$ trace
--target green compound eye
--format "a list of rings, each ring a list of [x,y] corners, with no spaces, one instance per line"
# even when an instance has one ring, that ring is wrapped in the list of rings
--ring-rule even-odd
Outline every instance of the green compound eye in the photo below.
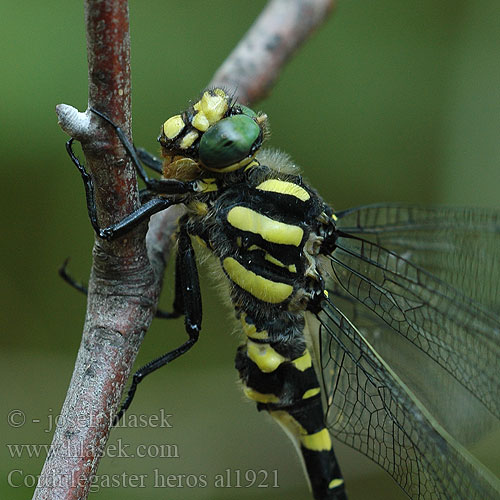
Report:
[[[257,118],[257,113],[250,108],[241,104],[239,106],[243,114],[252,118]]]
[[[244,114],[229,117],[221,120],[206,131],[201,139],[199,147],[199,159],[207,168],[216,169],[220,169],[238,163],[250,155],[255,144],[260,135],[261,130],[258,124],[249,116]]]

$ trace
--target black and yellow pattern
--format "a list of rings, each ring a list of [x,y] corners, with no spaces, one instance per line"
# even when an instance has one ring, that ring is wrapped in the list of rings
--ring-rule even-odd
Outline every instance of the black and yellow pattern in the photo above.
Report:
[[[165,121],[160,133],[163,163],[142,153],[141,160],[164,175],[161,180],[149,179],[136,156],[135,149],[117,129],[149,191],[150,200],[119,224],[101,230],[98,225],[92,199],[93,186],[83,167],[69,149],[85,181],[90,219],[99,237],[108,239],[119,237],[151,214],[182,202],[188,210],[179,222],[174,311],[169,317],[184,315],[189,341],[137,371],[118,419],[130,404],[138,383],[148,374],[186,352],[196,342],[201,326],[201,296],[191,239],[197,240],[215,256],[229,286],[230,300],[245,338],[237,353],[236,364],[245,394],[282,426],[300,452],[315,500],[347,499],[342,476],[332,445],[331,435],[362,452],[388,471],[411,499],[499,499],[500,482],[461,447],[419,401],[420,391],[431,383],[426,379],[427,368],[433,368],[433,385],[448,378],[461,385],[497,419],[500,415],[498,364],[500,357],[500,296],[498,292],[500,252],[500,212],[465,209],[428,209],[399,205],[375,205],[335,213],[306,183],[286,156],[260,149],[266,135],[266,117],[236,103],[222,89],[211,89],[180,114]],[[399,368],[402,379],[387,363]],[[482,259],[475,258],[480,248]]]
[[[325,234],[331,234],[334,230],[331,210],[303,182],[300,177],[289,173],[278,173],[269,165],[262,165],[256,160],[240,174],[240,181],[227,188],[222,178],[204,213],[200,214],[197,206],[187,205],[189,212],[185,222],[188,233],[205,241],[220,263],[231,284],[231,300],[248,338],[237,354],[236,363],[247,397],[255,401],[259,410],[265,410],[288,431],[301,451],[315,498],[345,498],[342,476],[334,454],[330,436],[325,426],[320,387],[305,340],[304,331],[304,312],[311,307],[317,308],[324,295],[324,287],[321,276],[314,268],[315,255],[310,253],[311,248],[320,249]]]

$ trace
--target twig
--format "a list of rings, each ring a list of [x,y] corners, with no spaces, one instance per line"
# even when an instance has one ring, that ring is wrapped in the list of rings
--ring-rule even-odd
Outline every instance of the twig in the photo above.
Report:
[[[306,40],[315,29],[325,21],[335,4],[335,0],[271,0],[256,21],[235,48],[213,77],[210,86],[219,86],[234,92],[240,102],[245,103],[253,103],[265,97],[270,91],[285,64],[293,54]]]
[[[81,343],[71,382],[49,453],[33,499],[85,499],[107,440],[112,415],[115,411],[143,336],[152,319],[159,289],[150,265],[144,242],[146,227],[144,226],[126,237],[113,242],[96,240],[93,252],[94,259],[90,278],[86,320]],[[86,0],[85,5],[89,70],[89,105],[105,113],[126,131],[130,132],[130,80],[128,14],[127,2],[123,0]],[[95,199],[101,226],[106,226],[121,219],[139,205],[135,170],[112,129],[93,114],[79,112],[67,105],[59,105],[56,112],[62,129],[81,142],[88,170],[92,175],[96,188]]]
[[[179,212],[170,209],[151,218],[145,246],[144,241],[145,225],[112,243],[96,239],[93,254],[94,259],[89,284],[87,312],[82,341],[59,423],[33,499],[86,499],[108,436],[112,416],[116,410],[143,336],[151,321],[156,307],[164,270]],[[214,77],[211,84],[234,90],[243,102],[253,102],[267,93],[290,55],[315,27],[325,19],[333,4],[333,0],[273,0]],[[85,0],[89,71],[89,105],[103,112],[130,134],[130,91],[128,9],[126,0]],[[60,125],[68,134],[81,142],[88,168],[94,181],[99,222],[102,227],[117,222],[139,205],[135,171],[112,129],[88,112],[80,113],[69,105],[58,105],[57,112]]]

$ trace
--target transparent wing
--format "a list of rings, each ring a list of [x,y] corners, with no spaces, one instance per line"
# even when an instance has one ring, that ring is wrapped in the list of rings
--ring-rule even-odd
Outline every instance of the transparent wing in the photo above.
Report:
[[[500,421],[466,388],[454,379],[452,375],[439,365],[427,354],[394,330],[378,316],[351,295],[337,282],[330,280],[328,284],[330,297],[346,317],[350,319],[363,336],[433,416],[444,428],[465,446],[474,447],[487,436],[490,441],[492,434],[500,430]]]
[[[319,357],[324,389],[327,396],[327,424],[333,436],[365,454],[388,471],[408,495],[415,499],[495,499],[500,493],[498,481],[444,431],[372,348],[363,336],[328,298],[318,316],[321,351]]]
[[[346,233],[359,236],[400,255],[414,264],[423,268],[494,312],[500,313],[500,211],[487,209],[406,206],[391,204],[379,204],[351,209],[336,214],[339,218],[338,227]]]
[[[332,273],[337,285],[375,314],[387,325],[379,342],[382,348],[398,342],[394,330],[431,358],[469,391],[498,418],[500,411],[500,317],[487,307],[499,301],[496,290],[500,279],[498,249],[494,244],[499,237],[498,212],[444,209],[425,209],[392,205],[367,207],[338,214],[340,230],[336,248],[330,257]],[[442,278],[449,279],[455,286],[447,284]]]

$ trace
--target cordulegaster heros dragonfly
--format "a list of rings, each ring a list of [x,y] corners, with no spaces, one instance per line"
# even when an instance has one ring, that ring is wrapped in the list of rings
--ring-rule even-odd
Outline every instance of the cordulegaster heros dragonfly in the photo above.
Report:
[[[202,321],[200,288],[192,240],[196,240],[214,256],[222,272],[234,311],[245,335],[235,359],[245,394],[276,420],[293,440],[302,458],[314,499],[346,499],[346,488],[332,445],[331,435],[357,449],[385,469],[412,499],[500,499],[499,481],[461,446],[426,408],[437,406],[430,389],[443,373],[472,396],[493,420],[499,418],[499,343],[500,211],[459,208],[428,208],[384,203],[335,212],[303,179],[287,155],[260,148],[266,136],[267,117],[237,103],[222,89],[205,90],[200,99],[164,123],[159,137],[163,158],[162,162],[142,150],[136,150],[120,129],[98,110],[91,110],[114,127],[146,184],[142,207],[117,224],[103,229],[97,223],[92,181],[73,153],[70,140],[67,148],[84,181],[91,224],[100,238],[111,239],[119,237],[153,214],[176,204],[184,204],[187,212],[179,220],[173,317],[184,315],[188,339],[182,346],[144,366],[135,375],[118,419],[131,403],[138,383],[148,374],[188,351],[198,339]],[[149,178],[141,163],[163,174],[161,179]]]

